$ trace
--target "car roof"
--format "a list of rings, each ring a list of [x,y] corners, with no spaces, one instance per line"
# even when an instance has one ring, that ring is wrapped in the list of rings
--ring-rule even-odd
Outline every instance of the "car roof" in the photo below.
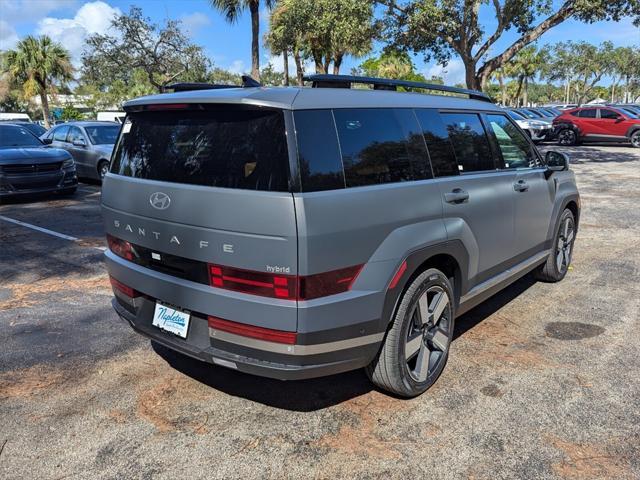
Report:
[[[257,87],[243,88],[233,88],[185,91],[167,94],[160,94],[142,97],[128,101],[124,105],[125,109],[144,105],[174,103],[219,103],[261,106],[294,110],[352,108],[454,108],[477,110],[500,110],[500,108],[491,102],[447,95],[433,95],[419,93],[364,89],[292,87]]]
[[[101,126],[119,126],[119,124],[115,122],[107,121],[72,121],[57,125],[53,128],[66,125],[69,126],[78,126],[82,127]]]

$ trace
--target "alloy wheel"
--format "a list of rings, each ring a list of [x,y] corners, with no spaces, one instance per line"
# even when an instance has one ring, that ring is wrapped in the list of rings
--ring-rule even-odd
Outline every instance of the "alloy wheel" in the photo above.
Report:
[[[558,139],[560,144],[563,145],[571,145],[575,144],[576,136],[574,131],[567,129],[563,129],[565,130],[560,131],[558,135]]]
[[[631,138],[631,142],[634,147],[639,148],[640,148],[640,133],[635,133]]]
[[[564,273],[570,264],[572,251],[573,241],[575,236],[574,231],[574,221],[570,218],[566,218],[561,226],[556,247],[556,267],[559,273]]]
[[[410,319],[405,346],[405,357],[410,376],[416,381],[421,383],[427,380],[432,373],[438,370],[441,362],[446,361],[446,354],[449,347],[452,322],[451,317],[451,304],[447,292],[439,286],[432,286],[421,295],[413,308]]]

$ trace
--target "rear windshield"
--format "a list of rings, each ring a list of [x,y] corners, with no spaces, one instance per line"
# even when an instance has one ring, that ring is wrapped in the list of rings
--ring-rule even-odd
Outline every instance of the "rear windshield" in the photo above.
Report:
[[[22,127],[10,125],[2,125],[0,128],[0,147],[11,147],[42,146],[42,142],[30,132]]]
[[[289,174],[288,155],[283,112],[274,110],[255,110],[227,108],[200,111],[190,110],[165,112],[157,111],[131,113],[125,121],[112,163],[111,172],[119,175],[161,181],[229,188],[271,191],[287,191]]]

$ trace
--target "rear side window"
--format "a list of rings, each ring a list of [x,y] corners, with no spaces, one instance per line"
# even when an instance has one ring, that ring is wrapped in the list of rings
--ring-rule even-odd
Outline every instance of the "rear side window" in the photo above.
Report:
[[[585,109],[580,111],[579,112],[579,117],[582,118],[596,118],[597,109]]]
[[[346,183],[347,187],[352,187],[430,178],[430,171],[428,167],[426,149],[413,112],[409,109],[338,109],[333,111],[342,157]]]
[[[435,177],[458,175],[459,173],[454,151],[446,128],[438,111],[431,109],[416,109],[415,112],[421,126],[423,135],[426,142],[433,171]]]
[[[225,107],[208,110],[160,111],[131,113],[127,118],[115,151],[111,171],[116,174],[144,179],[218,187],[270,191],[287,191],[289,174],[288,157],[283,112],[274,110],[254,110]]]
[[[67,134],[69,130],[69,126],[61,126],[54,131],[54,134],[53,139],[56,141],[66,142]]]
[[[441,114],[454,149],[459,171],[463,173],[492,170],[496,168],[494,162],[492,153],[489,142],[480,118],[477,114],[459,113],[445,113]]]
[[[302,190],[307,192],[345,188],[345,181],[341,157],[331,110],[294,111],[294,116]]]

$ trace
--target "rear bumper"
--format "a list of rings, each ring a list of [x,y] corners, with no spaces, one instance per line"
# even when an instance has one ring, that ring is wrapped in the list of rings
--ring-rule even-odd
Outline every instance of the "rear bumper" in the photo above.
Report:
[[[379,345],[373,344],[342,350],[333,360],[330,352],[325,353],[325,361],[312,360],[310,364],[305,362],[287,363],[287,355],[282,355],[280,362],[274,358],[270,360],[265,359],[259,350],[240,352],[231,351],[235,345],[213,339],[206,318],[192,315],[190,330],[186,340],[153,327],[142,315],[131,312],[124,305],[128,300],[116,297],[112,301],[112,305],[120,317],[128,322],[135,331],[172,350],[207,363],[233,369],[250,374],[282,380],[297,380],[331,375],[361,368],[368,364],[377,351]],[[147,310],[152,309],[153,300],[143,299],[148,305],[139,305],[136,309]],[[289,358],[290,362],[297,360],[297,358]]]

